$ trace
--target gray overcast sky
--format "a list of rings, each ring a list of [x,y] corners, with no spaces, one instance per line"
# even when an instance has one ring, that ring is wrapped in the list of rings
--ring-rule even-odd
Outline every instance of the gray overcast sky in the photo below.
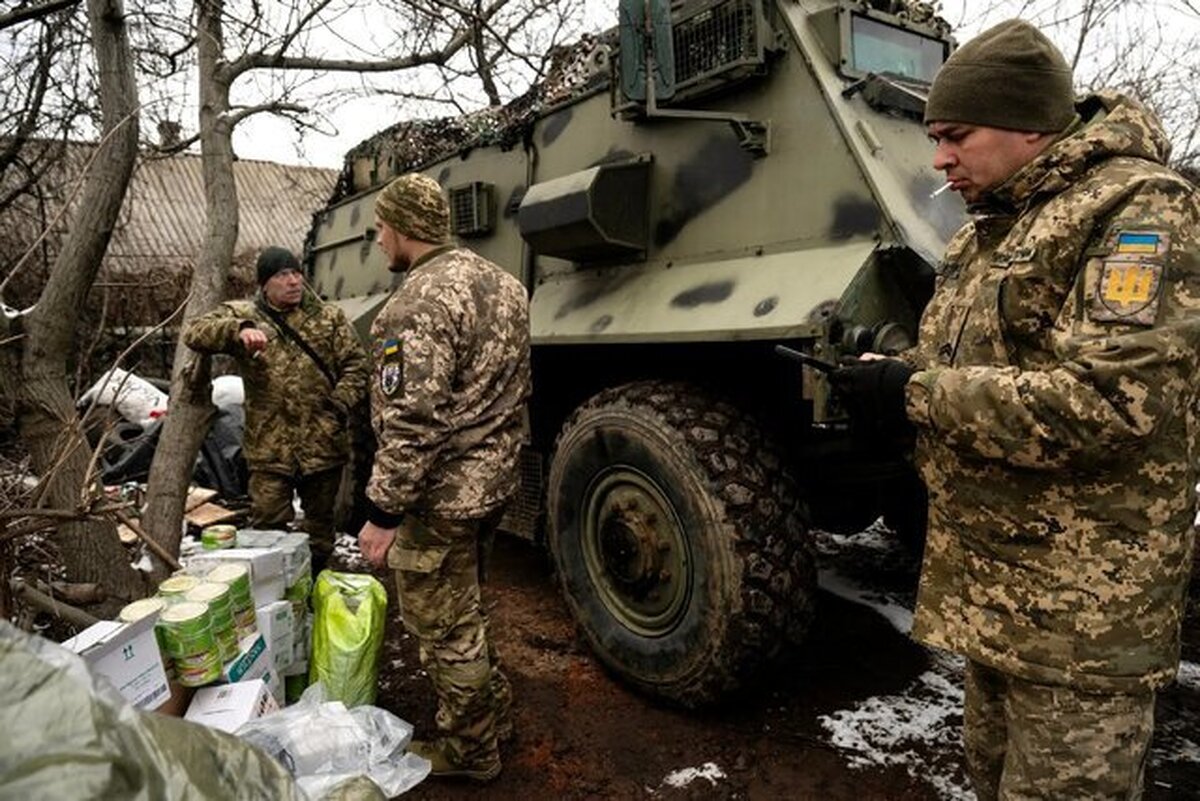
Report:
[[[368,97],[348,101],[317,125],[326,133],[307,131],[301,137],[287,121],[260,115],[244,123],[235,131],[234,146],[239,157],[339,168],[346,151],[362,140],[405,117],[388,98]],[[1043,23],[1051,20],[1051,16],[1029,17],[1036,9],[1046,9],[1042,14],[1064,16],[1064,11],[1080,5],[1079,0],[1056,3],[1050,0],[970,0],[942,0],[942,14],[956,29],[956,36],[961,43],[991,24],[1019,14]],[[616,23],[616,0],[583,0],[586,30],[602,30]],[[1178,13],[1171,17],[1171,35],[1183,38],[1195,38],[1200,25],[1194,16]],[[1068,27],[1049,28],[1048,33],[1065,52],[1071,52],[1073,31]],[[360,85],[355,75],[342,74],[325,77],[321,86],[352,87]],[[1171,0],[1145,0],[1139,4],[1129,3],[1128,15],[1143,14],[1150,5],[1169,6]],[[1137,23],[1135,19],[1116,17],[1109,23],[1113,28]],[[1086,69],[1086,54],[1080,69]],[[435,113],[450,114],[450,109]]]

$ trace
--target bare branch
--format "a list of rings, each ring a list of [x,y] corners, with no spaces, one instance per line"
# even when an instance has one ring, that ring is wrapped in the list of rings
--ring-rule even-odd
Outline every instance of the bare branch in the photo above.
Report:
[[[49,0],[45,3],[11,11],[0,15],[0,31],[24,22],[44,17],[74,6],[78,5],[81,0]]]

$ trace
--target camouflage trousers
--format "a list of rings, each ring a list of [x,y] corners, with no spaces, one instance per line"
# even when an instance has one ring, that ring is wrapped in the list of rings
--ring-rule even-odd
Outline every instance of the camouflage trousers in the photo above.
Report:
[[[479,764],[498,756],[497,725],[507,721],[512,703],[510,683],[501,670],[499,657],[488,633],[489,620],[482,606],[481,591],[484,569],[500,514],[484,520],[452,521],[434,518],[423,521],[412,515],[406,516],[388,553],[388,566],[394,569],[402,617],[406,628],[418,638],[421,663],[433,683],[438,700],[436,726],[455,764]]]
[[[283,528],[294,519],[293,492],[299,495],[304,518],[300,528],[309,534],[313,560],[313,573],[319,572],[332,552],[336,502],[343,476],[343,467],[340,466],[302,477],[278,472],[262,470],[251,470],[248,481],[248,491],[251,503],[250,526],[256,528]]]
[[[965,679],[964,718],[964,742],[968,771],[979,801],[1019,801],[1073,799],[1129,801],[1141,798],[1145,764],[1153,731],[1154,692],[1132,694],[1084,692],[1070,687],[1032,683],[968,660]]]

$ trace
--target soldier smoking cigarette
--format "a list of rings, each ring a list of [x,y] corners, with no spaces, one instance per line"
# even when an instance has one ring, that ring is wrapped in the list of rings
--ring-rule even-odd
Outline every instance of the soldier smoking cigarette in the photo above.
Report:
[[[932,192],[929,196],[930,199],[935,198],[946,191],[952,187],[952,182],[946,182],[944,185]]]

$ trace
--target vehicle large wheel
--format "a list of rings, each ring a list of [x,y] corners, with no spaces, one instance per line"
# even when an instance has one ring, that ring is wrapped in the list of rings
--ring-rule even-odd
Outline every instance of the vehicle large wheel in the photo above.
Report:
[[[757,427],[733,406],[709,399],[684,383],[638,382],[602,392],[576,410],[558,437],[548,483],[549,540],[567,602],[592,648],[609,668],[641,689],[691,706],[714,700],[739,685],[788,641],[796,641],[811,620],[815,575],[810,540],[795,485]]]

